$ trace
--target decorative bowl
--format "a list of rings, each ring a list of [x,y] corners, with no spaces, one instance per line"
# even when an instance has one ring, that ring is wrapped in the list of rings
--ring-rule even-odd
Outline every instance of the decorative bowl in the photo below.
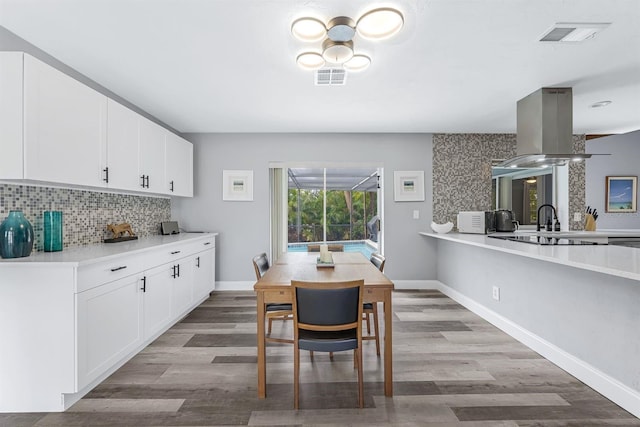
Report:
[[[438,224],[434,222],[431,223],[431,227],[433,231],[440,234],[444,234],[450,232],[453,228],[453,223],[449,221],[450,222],[448,222],[444,224]]]

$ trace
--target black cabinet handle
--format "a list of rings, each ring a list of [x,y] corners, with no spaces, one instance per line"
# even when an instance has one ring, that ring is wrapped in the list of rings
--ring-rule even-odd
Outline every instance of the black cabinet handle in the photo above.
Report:
[[[177,276],[180,277],[180,264],[178,264],[177,267]]]
[[[105,178],[103,178],[103,181],[107,183],[109,182],[109,169],[107,166],[103,171],[105,174]]]
[[[205,247],[206,245],[210,245],[212,243],[210,242],[206,242],[204,243]]]
[[[171,255],[177,254],[181,252],[180,250],[176,251],[171,252]]]
[[[144,174],[139,178],[142,180],[141,185],[142,188],[145,188],[145,176]]]
[[[149,183],[150,177],[148,174],[146,177],[146,188],[149,188],[150,184]]]
[[[143,276],[142,281],[142,288],[139,288],[144,292],[146,292],[146,276]]]
[[[200,257],[197,257],[196,260],[196,267],[199,268],[200,268]]]
[[[174,192],[174,181],[172,181],[174,180],[170,181],[170,191],[173,192]]]
[[[126,266],[121,266],[119,267],[113,268],[112,267],[111,272],[113,272],[125,269],[128,267]]]
[[[172,266],[173,274],[172,272],[172,277],[175,278],[177,277],[176,269],[176,265],[174,265]]]

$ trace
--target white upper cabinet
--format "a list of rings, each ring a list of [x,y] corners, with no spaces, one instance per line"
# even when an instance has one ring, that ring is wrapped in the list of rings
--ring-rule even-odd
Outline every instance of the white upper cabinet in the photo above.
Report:
[[[171,195],[193,197],[193,145],[189,142],[172,133],[168,133],[166,143],[165,165],[166,177],[166,189]]]
[[[106,153],[106,119],[107,97],[29,55],[24,56],[24,179],[99,187],[106,186],[102,174],[102,167]]]
[[[139,115],[133,111],[110,99],[108,103],[107,126],[107,159],[103,177],[108,180],[108,188],[136,191],[141,190],[141,182],[138,163]]]
[[[23,54],[19,52],[4,52],[0,57],[0,143],[2,150],[0,157],[0,178],[7,179],[23,179],[22,135],[23,109],[23,95],[22,91],[23,69]]]
[[[139,123],[139,180],[140,188],[144,191],[155,193],[168,193],[165,186],[165,174],[164,167],[165,145],[166,135],[169,133],[163,128],[149,120],[140,116]]]
[[[191,197],[193,193],[193,151],[192,144],[139,114],[127,108],[50,66],[22,52],[0,52],[0,141],[2,148],[0,159],[0,179],[34,181],[78,186]]]

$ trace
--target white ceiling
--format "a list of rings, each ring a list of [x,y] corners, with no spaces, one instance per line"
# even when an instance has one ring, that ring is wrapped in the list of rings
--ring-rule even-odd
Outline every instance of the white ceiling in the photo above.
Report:
[[[516,101],[541,87],[558,86],[574,87],[574,133],[622,133],[640,129],[640,0],[396,0],[393,4],[405,14],[405,28],[394,38],[376,43],[354,37],[355,49],[372,57],[372,66],[362,73],[348,75],[346,86],[318,87],[313,85],[313,73],[299,69],[294,58],[306,47],[290,35],[291,21],[306,14],[326,21],[341,14],[356,18],[374,7],[391,5],[387,1],[343,0],[0,0],[0,24],[181,132],[516,132]],[[555,22],[611,22],[610,26],[595,38],[580,44],[551,44],[536,41]],[[596,109],[588,106],[602,100],[614,101],[609,107]]]

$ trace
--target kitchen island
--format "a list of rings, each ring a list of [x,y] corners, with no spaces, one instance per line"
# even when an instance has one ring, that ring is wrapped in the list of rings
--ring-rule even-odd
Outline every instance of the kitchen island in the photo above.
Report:
[[[474,234],[437,234],[422,232],[427,244],[436,246],[437,260],[437,279],[444,293],[511,335],[635,415],[640,416],[640,304],[640,249],[610,245],[560,246],[542,246],[519,242],[507,241]]]
[[[170,236],[153,236],[137,240],[111,244],[98,244],[49,253],[33,253],[30,257],[0,260],[0,412],[52,412],[65,410],[208,297],[215,284],[215,233],[184,233]]]

